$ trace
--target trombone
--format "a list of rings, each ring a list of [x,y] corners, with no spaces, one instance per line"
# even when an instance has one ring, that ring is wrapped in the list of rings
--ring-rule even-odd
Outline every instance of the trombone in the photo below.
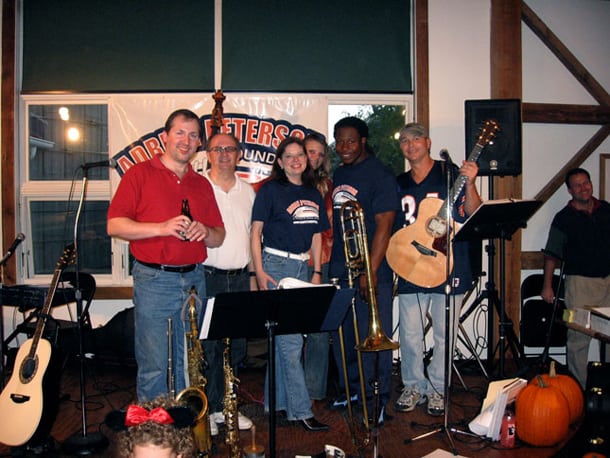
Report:
[[[352,300],[352,311],[360,385],[365,426],[368,433],[363,442],[363,446],[367,446],[370,441],[370,435],[371,429],[369,424],[364,375],[361,352],[376,352],[375,359],[375,373],[373,385],[374,403],[375,409],[373,427],[373,440],[374,456],[377,457],[377,432],[379,412],[379,357],[378,352],[398,349],[398,344],[390,339],[383,330],[381,325],[371,264],[363,209],[357,201],[346,201],[341,208],[340,216],[342,229],[348,286],[353,289],[355,282],[362,274],[366,275],[368,303],[368,336],[361,342],[360,340],[355,305],[355,296]],[[346,365],[345,346],[342,327],[339,327],[339,334],[348,412],[353,443],[358,446],[353,429],[354,420],[349,389],[349,378]]]

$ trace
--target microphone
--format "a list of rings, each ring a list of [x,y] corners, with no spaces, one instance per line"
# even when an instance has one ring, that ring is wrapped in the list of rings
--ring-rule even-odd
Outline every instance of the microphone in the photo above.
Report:
[[[23,233],[19,233],[3,257],[0,261],[0,265],[4,265],[4,264],[14,253],[16,249],[22,241],[26,238],[24,234]]]
[[[451,158],[447,149],[441,149],[440,154],[441,158],[446,161],[450,166],[451,164],[452,166],[453,162]]]
[[[107,167],[116,168],[117,166],[117,162],[115,159],[109,158],[111,159],[101,161],[85,163],[79,166],[84,170],[87,170],[91,168],[102,167]]]

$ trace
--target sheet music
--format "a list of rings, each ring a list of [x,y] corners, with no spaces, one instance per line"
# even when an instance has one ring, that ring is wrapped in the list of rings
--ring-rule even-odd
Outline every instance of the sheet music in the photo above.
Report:
[[[212,298],[208,298],[206,308],[201,327],[200,333],[199,340],[207,339],[209,332],[214,305],[215,297],[210,297]]]
[[[315,284],[292,277],[285,277],[278,282],[278,288],[289,289],[295,288],[314,287],[334,286],[330,284]]]
[[[500,429],[503,416],[507,405],[516,399],[517,395],[526,385],[527,380],[520,378],[514,378],[489,383],[487,396],[484,401],[481,413],[469,423],[469,429],[476,434],[489,437],[494,441],[500,440]]]

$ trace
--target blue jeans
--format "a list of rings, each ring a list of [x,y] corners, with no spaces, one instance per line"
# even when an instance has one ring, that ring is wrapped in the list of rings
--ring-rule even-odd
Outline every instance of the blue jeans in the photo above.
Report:
[[[306,385],[311,399],[318,400],[326,399],[329,360],[330,334],[327,332],[311,333],[307,334],[303,361]],[[322,282],[328,282],[328,264],[322,264]],[[308,269],[308,275],[310,279],[314,269],[310,266]]]
[[[364,376],[365,391],[368,402],[369,413],[372,414],[373,386],[372,382],[377,380],[379,384],[380,408],[384,407],[390,398],[391,388],[392,360],[392,352],[388,350],[376,352],[361,352]],[[362,399],[357,354],[355,347],[356,342],[353,322],[353,315],[350,308],[343,323],[343,329],[350,393],[351,397],[357,394]],[[384,283],[377,285],[376,295],[380,324],[387,336],[392,336],[392,283]],[[358,331],[361,343],[369,334],[369,307],[356,290],[355,297],[355,307],[358,324]],[[333,352],[335,360],[340,372],[339,382],[340,388],[345,389],[340,348],[340,340],[337,332],[333,332]],[[375,360],[378,356],[379,360],[378,373],[375,367]],[[341,287],[347,287],[346,282],[341,282]]]
[[[311,404],[305,381],[302,362],[303,348],[303,338],[301,334],[291,334],[289,335],[276,335],[275,340],[275,358],[276,410],[286,410],[287,420],[300,420],[312,417]],[[285,277],[292,277],[302,280],[307,280],[307,263],[303,261],[285,258],[267,253],[263,253],[263,269],[278,282]],[[265,393],[269,393],[269,370],[267,370],[265,385]],[[265,410],[269,410],[268,399],[268,394],[265,398]]]
[[[417,294],[399,294],[399,321],[401,372],[402,382],[406,388],[416,389],[423,394],[430,395],[435,392],[444,394],[445,360],[445,344],[446,340],[445,325],[445,295],[437,293],[421,293]],[[425,337],[424,330],[428,320],[426,314],[430,314],[433,336],[434,352],[428,367],[428,379],[426,379],[424,368]],[[450,321],[451,325],[450,332],[453,351],[453,331],[457,326],[459,315],[455,310],[460,310],[463,295],[451,296]]]
[[[174,273],[154,269],[135,262],[132,271],[134,281],[133,294],[135,325],[134,340],[137,365],[137,396],[139,402],[151,400],[159,396],[168,394],[168,365],[169,351],[167,334],[168,328],[168,319],[172,318],[173,348],[172,357],[174,365],[175,392],[179,392],[186,386],[185,359],[185,324],[181,315],[182,306],[188,298],[191,287],[195,287],[200,298],[205,296],[205,283],[202,266],[198,265],[193,271],[186,273]]]
[[[225,346],[223,340],[205,340],[202,342],[207,362],[207,368],[204,373],[207,379],[206,392],[208,399],[209,413],[222,412],[225,390],[224,382],[223,359]],[[250,291],[250,284],[248,272],[235,275],[220,274],[204,267],[205,273],[207,296],[212,297],[220,293],[227,292]],[[237,375],[237,367],[246,357],[247,342],[245,338],[232,338],[231,343],[231,364],[235,375]]]

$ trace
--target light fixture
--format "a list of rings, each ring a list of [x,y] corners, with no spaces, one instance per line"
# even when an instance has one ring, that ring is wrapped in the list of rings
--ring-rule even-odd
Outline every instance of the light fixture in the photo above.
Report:
[[[66,132],[67,137],[68,141],[73,142],[77,142],[80,138],[80,130],[76,127],[69,127]]]
[[[70,119],[70,115],[69,108],[63,106],[59,108],[58,111],[60,117],[63,121],[67,121]]]

